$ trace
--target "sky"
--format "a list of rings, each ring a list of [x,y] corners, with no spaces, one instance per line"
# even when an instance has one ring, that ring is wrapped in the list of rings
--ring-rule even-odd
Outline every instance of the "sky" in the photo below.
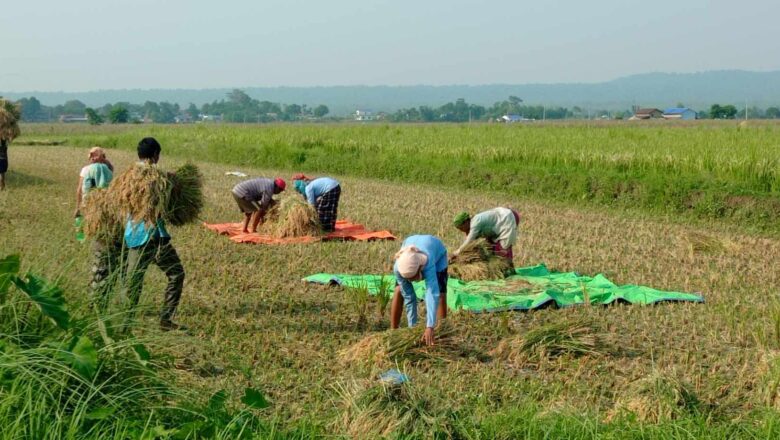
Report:
[[[491,0],[487,1],[437,0],[326,0],[132,0],[25,0],[0,4],[0,90],[8,92],[37,91],[85,91],[107,89],[207,88],[288,86],[506,84],[581,82],[601,82],[632,74],[651,72],[690,72],[731,69],[764,71],[780,69],[780,40],[777,26],[780,4],[777,0],[682,0],[590,0]]]

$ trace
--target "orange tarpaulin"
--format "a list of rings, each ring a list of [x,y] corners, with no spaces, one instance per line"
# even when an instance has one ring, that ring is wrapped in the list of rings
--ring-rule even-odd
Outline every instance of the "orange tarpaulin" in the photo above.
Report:
[[[282,244],[307,243],[330,240],[357,240],[361,241],[376,240],[395,240],[396,238],[393,234],[386,230],[380,231],[367,231],[363,225],[354,223],[347,220],[337,220],[335,227],[335,231],[322,236],[311,236],[284,238],[277,238],[267,235],[263,235],[256,233],[242,233],[242,223],[236,223],[214,224],[202,223],[206,228],[222,235],[226,235],[233,241],[239,243],[272,244]]]

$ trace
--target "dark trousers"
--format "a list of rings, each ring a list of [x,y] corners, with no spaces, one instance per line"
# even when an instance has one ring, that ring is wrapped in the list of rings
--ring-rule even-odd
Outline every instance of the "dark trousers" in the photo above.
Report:
[[[130,323],[134,315],[134,311],[138,303],[143,286],[143,282],[146,271],[152,262],[164,272],[168,281],[164,297],[164,302],[160,316],[162,320],[170,320],[174,314],[181,298],[185,274],[181,261],[175,249],[169,239],[152,239],[146,245],[128,250],[127,265],[127,276],[123,299],[129,303],[126,308],[127,318],[126,323]]]
[[[112,292],[120,273],[120,262],[122,251],[122,241],[107,243],[100,240],[94,240],[92,243],[92,259],[90,287],[93,304],[97,305],[100,311],[105,311]]]

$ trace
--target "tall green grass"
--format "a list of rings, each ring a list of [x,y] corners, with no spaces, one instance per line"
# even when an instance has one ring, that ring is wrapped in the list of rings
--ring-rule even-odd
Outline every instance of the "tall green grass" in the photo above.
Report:
[[[688,213],[701,218],[726,218],[764,228],[775,228],[780,210],[780,124],[767,123],[744,127],[729,123],[675,124],[651,123],[500,125],[496,124],[452,125],[294,125],[224,125],[92,127],[55,125],[26,125],[19,143],[35,139],[66,140],[69,145],[133,149],[142,136],[156,136],[167,154],[227,164],[368,177],[398,181],[490,190],[540,199],[638,208],[665,213]]]

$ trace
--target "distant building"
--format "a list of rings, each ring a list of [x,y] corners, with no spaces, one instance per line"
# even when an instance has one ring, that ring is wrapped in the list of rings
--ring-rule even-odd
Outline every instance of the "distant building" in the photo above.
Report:
[[[201,122],[220,122],[223,120],[223,116],[221,115],[204,114],[200,114],[199,117]]]
[[[182,124],[189,123],[193,122],[192,119],[191,115],[184,113],[185,114],[180,114],[174,117],[174,122],[178,124]]]
[[[697,114],[693,109],[687,108],[681,107],[683,108],[669,108],[663,112],[663,119],[695,120],[697,118]]]
[[[519,115],[508,114],[503,116],[500,119],[501,122],[508,123],[524,122],[531,121],[531,119],[525,118],[523,116]]]
[[[364,109],[366,110],[356,110],[354,115],[354,119],[357,121],[370,121],[375,119],[373,111],[368,109]]]
[[[654,108],[641,108],[636,111],[634,115],[629,119],[634,120],[659,119],[663,117],[664,113],[660,109]]]
[[[64,123],[81,123],[88,122],[88,119],[86,115],[61,115],[59,118],[59,122]]]

